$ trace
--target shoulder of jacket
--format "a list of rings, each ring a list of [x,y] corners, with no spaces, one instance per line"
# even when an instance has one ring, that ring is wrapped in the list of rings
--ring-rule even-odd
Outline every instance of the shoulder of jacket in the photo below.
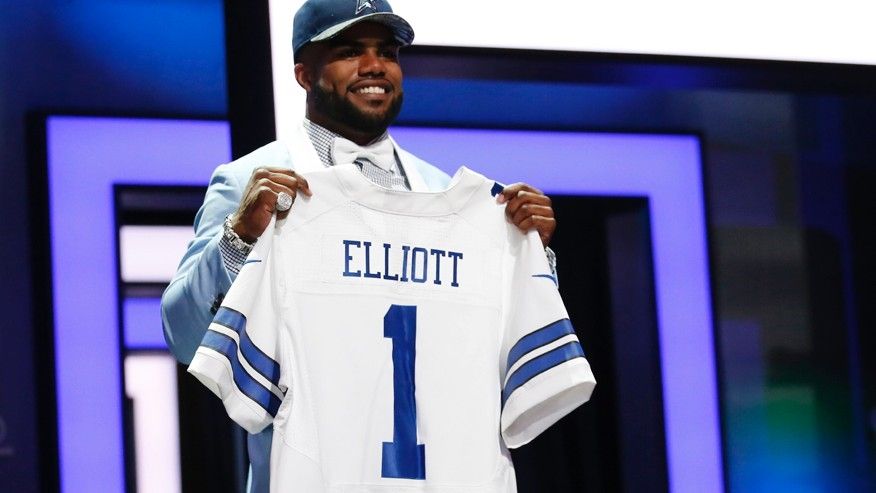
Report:
[[[218,171],[239,175],[243,175],[247,179],[254,169],[264,166],[267,167],[278,167],[293,168],[289,151],[285,144],[278,141],[274,141],[239,158],[219,167]]]
[[[452,178],[446,173],[433,165],[400,147],[396,146],[397,150],[401,156],[404,163],[413,164],[418,172],[431,190],[442,189],[446,187]]]

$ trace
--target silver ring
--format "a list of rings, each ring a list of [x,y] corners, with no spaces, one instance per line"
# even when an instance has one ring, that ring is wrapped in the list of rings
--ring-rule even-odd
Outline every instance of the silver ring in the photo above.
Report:
[[[280,212],[284,212],[290,209],[292,205],[294,200],[288,193],[284,192],[279,192],[276,203],[275,207],[276,211]]]

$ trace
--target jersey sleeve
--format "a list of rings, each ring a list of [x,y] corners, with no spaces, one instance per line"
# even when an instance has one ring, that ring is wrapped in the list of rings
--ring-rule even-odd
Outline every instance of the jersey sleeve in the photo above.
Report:
[[[502,396],[501,432],[507,447],[514,448],[526,444],[561,418],[588,400],[596,383],[590,367],[557,289],[557,279],[552,273],[538,234],[533,230],[524,236],[515,231],[509,233],[509,245],[505,260],[505,289],[509,290],[505,298],[504,329],[500,363],[503,383]]]
[[[257,433],[273,422],[284,396],[286,387],[281,381],[281,358],[279,294],[274,282],[273,256],[271,250],[274,233],[273,221],[252,250],[216,313],[187,370],[221,399],[229,416],[250,433]]]

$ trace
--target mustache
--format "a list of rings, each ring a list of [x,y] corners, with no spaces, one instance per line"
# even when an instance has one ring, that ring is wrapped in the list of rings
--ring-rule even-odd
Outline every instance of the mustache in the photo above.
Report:
[[[316,109],[333,120],[367,133],[382,133],[388,128],[400,113],[403,102],[403,91],[393,91],[394,97],[386,111],[381,114],[367,113],[361,110],[349,100],[333,92],[314,84],[310,96]]]

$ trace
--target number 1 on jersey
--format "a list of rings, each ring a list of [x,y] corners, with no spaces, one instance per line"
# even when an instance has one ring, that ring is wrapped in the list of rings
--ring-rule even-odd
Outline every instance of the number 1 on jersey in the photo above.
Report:
[[[392,339],[394,411],[393,442],[383,442],[382,455],[382,478],[425,479],[425,446],[417,443],[417,425],[415,395],[416,325],[416,306],[391,305],[384,318],[384,337]]]

